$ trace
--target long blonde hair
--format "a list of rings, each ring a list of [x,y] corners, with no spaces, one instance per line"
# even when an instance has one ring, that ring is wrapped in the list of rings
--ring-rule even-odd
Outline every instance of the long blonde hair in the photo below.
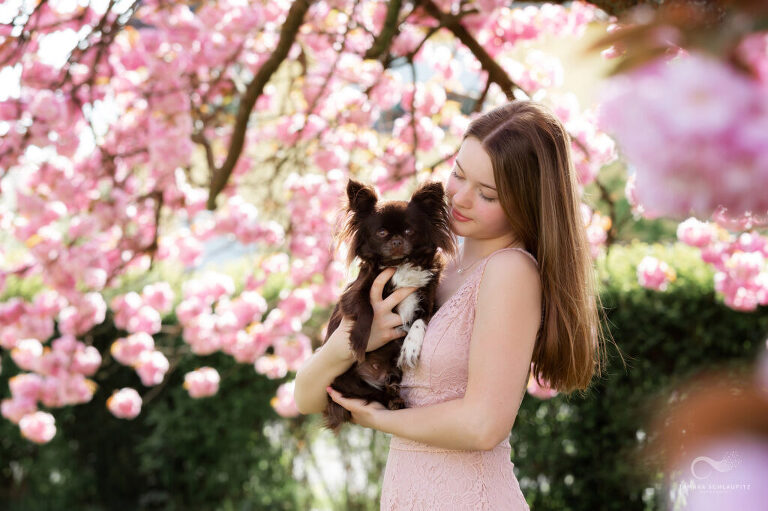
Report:
[[[586,390],[595,374],[600,375],[605,364],[605,332],[600,320],[602,305],[597,289],[597,279],[582,218],[577,179],[570,152],[570,138],[559,119],[545,106],[534,101],[511,101],[472,120],[463,136],[478,139],[490,157],[500,202],[515,236],[539,262],[544,316],[535,344],[532,361],[532,373],[538,382],[564,393]]]

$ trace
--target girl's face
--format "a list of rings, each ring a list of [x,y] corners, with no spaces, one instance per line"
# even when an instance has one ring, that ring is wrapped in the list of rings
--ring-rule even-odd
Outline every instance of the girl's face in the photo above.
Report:
[[[451,209],[451,223],[453,231],[459,236],[483,239],[496,238],[509,234],[511,229],[500,203],[496,189],[490,157],[476,138],[470,136],[462,143],[446,186],[446,192]]]

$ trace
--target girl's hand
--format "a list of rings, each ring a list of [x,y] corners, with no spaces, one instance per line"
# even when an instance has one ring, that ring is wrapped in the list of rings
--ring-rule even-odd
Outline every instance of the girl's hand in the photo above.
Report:
[[[371,326],[371,330],[366,351],[372,351],[395,339],[405,336],[404,329],[399,328],[402,324],[402,319],[398,314],[393,312],[394,307],[409,295],[419,288],[415,287],[406,287],[400,288],[391,293],[386,299],[382,298],[384,286],[395,272],[395,268],[387,267],[373,281],[370,292],[370,301],[374,314]]]
[[[373,401],[367,405],[364,399],[348,398],[341,395],[342,394],[329,386],[326,389],[332,400],[346,409],[351,412],[351,422],[365,427],[377,429],[377,415],[387,408],[380,403]]]

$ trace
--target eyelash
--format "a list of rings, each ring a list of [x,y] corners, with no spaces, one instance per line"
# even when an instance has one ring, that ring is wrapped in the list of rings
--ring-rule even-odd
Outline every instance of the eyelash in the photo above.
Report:
[[[480,193],[480,197],[487,202],[493,202],[497,199],[487,197]],[[460,176],[459,176],[455,170],[452,170],[452,175],[458,179],[464,179]]]

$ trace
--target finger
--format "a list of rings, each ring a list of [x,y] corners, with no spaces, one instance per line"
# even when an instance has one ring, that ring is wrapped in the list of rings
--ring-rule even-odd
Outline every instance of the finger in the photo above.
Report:
[[[376,277],[372,283],[369,297],[371,304],[375,306],[378,303],[382,301],[383,290],[386,283],[392,276],[395,272],[395,268],[390,267],[385,269]]]
[[[329,390],[329,394],[332,400],[347,410],[351,413],[351,422],[354,422],[354,413],[366,405],[365,400],[353,398],[349,398],[345,397],[339,392],[333,389]]]
[[[398,338],[403,337],[406,335],[404,331],[398,328],[393,328],[390,332],[390,337],[391,335],[390,341]]]
[[[332,388],[333,387],[327,386],[326,389],[331,399],[335,402],[339,404],[343,407],[344,407],[344,403],[343,402],[346,398],[343,397],[339,392]]]
[[[330,396],[332,400],[333,400],[347,409],[346,405],[350,404],[357,399],[344,397],[340,392],[333,388],[329,386],[326,389]]]
[[[400,315],[390,312],[382,322],[382,327],[386,328],[393,329],[403,324],[403,321]]]
[[[417,287],[404,287],[396,290],[391,294],[383,301],[381,305],[382,309],[389,311],[393,310],[396,305],[398,304],[409,295],[419,288]]]

